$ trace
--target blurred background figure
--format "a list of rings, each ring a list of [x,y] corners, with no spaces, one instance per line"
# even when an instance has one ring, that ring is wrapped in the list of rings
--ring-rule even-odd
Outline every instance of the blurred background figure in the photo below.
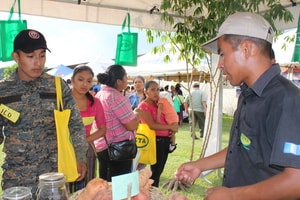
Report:
[[[206,96],[204,92],[199,88],[200,84],[198,82],[194,82],[192,87],[191,98],[191,100],[189,96],[186,97],[184,102],[185,110],[189,115],[190,130],[192,135],[191,136],[196,139],[200,139],[195,135],[192,134],[196,132],[196,125],[198,125],[201,139],[203,136],[204,132],[205,118],[207,105],[206,107]],[[192,115],[193,114],[194,114],[194,120],[192,123]],[[192,113],[192,105],[193,107],[193,112],[194,113]]]
[[[130,103],[133,110],[138,107],[139,103],[145,99],[144,91],[145,81],[144,77],[140,76],[138,76],[133,79],[133,80],[135,91],[129,97]]]
[[[173,95],[173,102],[175,110],[177,113],[179,121],[179,126],[181,126],[183,122],[184,103],[184,99],[182,90],[179,88],[181,87],[179,83],[177,83],[174,88]]]

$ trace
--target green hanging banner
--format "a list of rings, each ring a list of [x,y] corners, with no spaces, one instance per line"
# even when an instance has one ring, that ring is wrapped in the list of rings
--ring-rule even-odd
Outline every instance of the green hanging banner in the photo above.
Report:
[[[296,36],[296,41],[293,55],[292,60],[292,62],[300,62],[300,15],[299,13],[298,24]]]
[[[8,20],[0,20],[0,60],[5,61],[11,61],[12,59],[11,54],[13,51],[13,42],[16,35],[22,30],[27,29],[27,21],[25,20],[21,20],[21,11],[20,0],[18,0],[18,13],[19,19],[17,20],[12,20],[12,16],[14,12],[14,7],[16,3],[16,0],[15,0],[10,10],[10,14]]]

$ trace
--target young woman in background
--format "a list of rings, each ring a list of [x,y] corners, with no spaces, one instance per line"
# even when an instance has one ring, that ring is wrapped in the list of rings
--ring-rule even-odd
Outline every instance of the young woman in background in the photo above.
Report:
[[[89,91],[93,84],[94,73],[90,67],[83,65],[78,65],[74,70],[73,75],[71,79],[73,87],[72,90],[72,94],[77,105],[80,111],[81,116],[86,130],[86,141],[89,145],[87,156],[87,174],[86,178],[82,181],[70,183],[70,192],[74,192],[85,187],[88,181],[96,177],[95,175],[96,155],[94,144],[93,145],[94,141],[104,136],[106,131],[105,118],[103,109],[102,105],[99,100],[92,95]],[[96,128],[92,128],[94,123]]]

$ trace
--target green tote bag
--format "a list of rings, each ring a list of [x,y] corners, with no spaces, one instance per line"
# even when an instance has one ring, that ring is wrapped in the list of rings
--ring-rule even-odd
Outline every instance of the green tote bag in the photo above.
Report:
[[[19,19],[17,20],[12,20],[12,17],[16,0],[14,2],[10,10],[9,20],[0,20],[0,60],[5,61],[11,61],[12,59],[11,54],[13,51],[13,42],[16,35],[22,30],[27,29],[27,21],[25,20],[21,20],[21,15],[20,0],[18,0],[18,5]]]
[[[137,51],[138,39],[138,35],[139,34],[130,32],[130,15],[128,12],[127,15],[124,20],[123,22],[122,29],[122,33],[117,35],[117,44],[115,60],[115,64],[118,64],[128,66],[137,66]],[[126,25],[126,21],[128,29],[127,32],[123,32]]]

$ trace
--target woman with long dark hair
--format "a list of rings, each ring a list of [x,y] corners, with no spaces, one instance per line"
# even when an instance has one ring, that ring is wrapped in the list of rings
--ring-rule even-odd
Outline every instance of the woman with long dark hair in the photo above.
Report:
[[[87,154],[87,174],[86,178],[82,181],[70,183],[70,191],[74,192],[85,187],[88,181],[96,177],[95,172],[96,156],[94,144],[93,145],[94,141],[105,135],[106,130],[105,119],[103,108],[99,100],[90,94],[90,88],[92,87],[93,83],[94,74],[91,68],[85,65],[79,65],[74,69],[73,74],[71,79],[72,85],[72,94],[78,108],[79,108],[82,119],[85,126],[86,132],[86,142],[90,145]],[[94,131],[92,127],[95,122]]]

